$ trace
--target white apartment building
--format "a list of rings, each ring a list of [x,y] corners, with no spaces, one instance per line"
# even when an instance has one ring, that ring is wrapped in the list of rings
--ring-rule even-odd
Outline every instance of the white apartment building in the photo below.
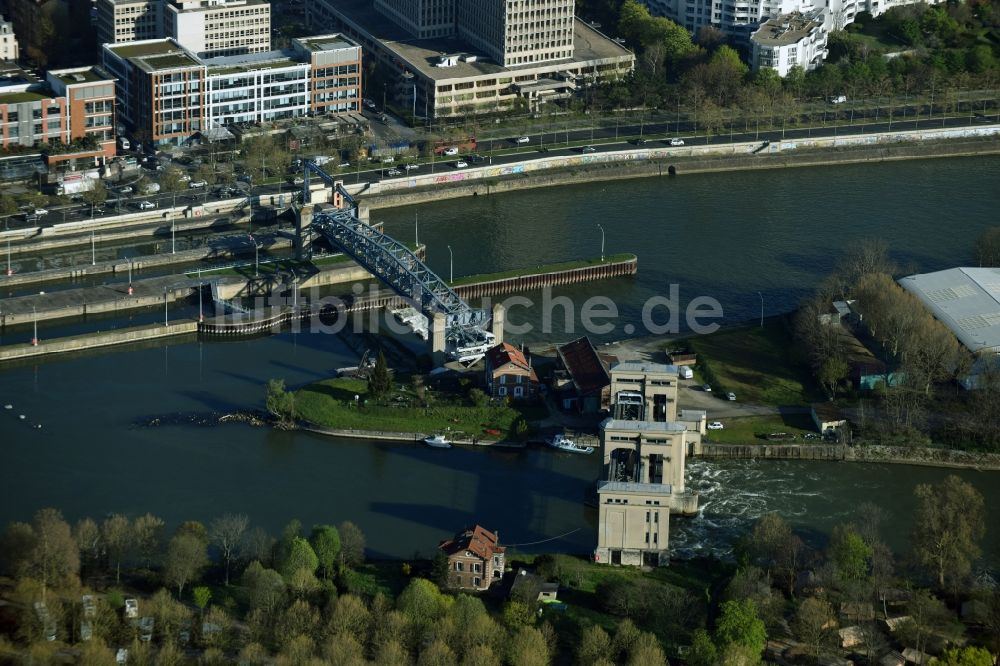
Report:
[[[374,6],[383,15],[418,39],[449,37],[455,36],[456,0],[374,0]],[[457,4],[463,4],[468,0],[463,0]]]
[[[162,0],[98,0],[96,7],[97,11],[97,32],[100,43],[114,44],[155,39],[163,36],[162,13]]]
[[[184,47],[203,57],[211,57],[266,52],[271,50],[271,34],[270,5],[266,0],[172,0],[163,7],[164,37],[171,37]]]
[[[458,4],[457,24],[459,36],[473,47],[480,50],[504,67],[573,58],[574,52],[574,0],[513,0],[506,2],[491,0],[464,0]]]
[[[12,23],[0,16],[0,60],[9,61],[17,61],[19,53],[19,46],[14,31]]]
[[[827,54],[827,40],[828,32],[825,28],[822,14],[805,15],[796,12],[773,17],[765,21],[751,37],[751,65],[754,71],[764,68],[774,69],[781,77],[785,77],[793,67],[799,66],[806,71],[814,69],[822,63]]]

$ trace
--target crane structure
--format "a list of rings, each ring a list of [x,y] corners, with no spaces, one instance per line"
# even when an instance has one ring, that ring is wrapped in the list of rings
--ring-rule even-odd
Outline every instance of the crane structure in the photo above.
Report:
[[[471,307],[405,245],[360,219],[357,203],[343,186],[312,161],[303,161],[303,205],[310,200],[310,175],[315,174],[335,190],[335,198],[344,203],[340,207],[319,210],[313,214],[311,228],[322,235],[334,247],[342,251],[433,321],[435,314],[443,314],[445,322],[445,341],[449,354],[454,358],[465,361],[481,358],[492,344],[494,336],[485,330],[489,317],[484,310]]]

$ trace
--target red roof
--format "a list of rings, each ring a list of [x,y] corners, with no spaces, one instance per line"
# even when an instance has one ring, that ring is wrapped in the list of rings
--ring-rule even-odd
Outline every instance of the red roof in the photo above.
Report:
[[[610,385],[610,377],[605,362],[599,355],[587,336],[558,347],[557,351],[563,366],[569,374],[579,395],[583,396],[601,391],[605,387]]]
[[[468,550],[484,560],[491,560],[494,554],[504,552],[505,548],[499,545],[497,535],[476,524],[475,528],[469,528],[458,534],[453,538],[441,542],[438,547],[449,555]]]
[[[506,343],[500,343],[487,351],[487,359],[490,366],[495,369],[500,367],[505,364],[512,363],[526,370],[530,368],[528,361],[523,352],[518,348]]]

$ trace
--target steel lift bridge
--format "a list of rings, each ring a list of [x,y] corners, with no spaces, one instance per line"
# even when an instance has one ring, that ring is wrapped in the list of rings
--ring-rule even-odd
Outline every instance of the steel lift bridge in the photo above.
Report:
[[[485,330],[489,317],[485,310],[472,308],[432,271],[405,245],[359,219],[357,203],[346,190],[314,162],[303,161],[303,205],[310,201],[310,175],[315,174],[333,188],[345,204],[341,207],[318,211],[313,214],[311,228],[324,236],[333,247],[338,248],[425,315],[433,327],[437,315],[442,315],[444,320],[444,349],[433,351],[445,351],[454,359],[465,362],[479,360],[494,342],[493,334]],[[432,330],[431,341],[437,337]]]

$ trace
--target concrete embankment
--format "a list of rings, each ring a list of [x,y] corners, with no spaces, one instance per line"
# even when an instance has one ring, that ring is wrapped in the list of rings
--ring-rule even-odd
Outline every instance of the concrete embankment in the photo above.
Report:
[[[384,431],[327,428],[314,425],[303,425],[300,429],[324,435],[341,438],[422,443],[427,434]],[[516,442],[474,439],[476,440],[451,440],[453,445],[460,446],[520,449],[526,448],[526,442]]]
[[[24,344],[0,346],[0,362],[52,354],[83,351],[97,348],[141,342],[185,335],[196,336],[198,322],[191,320],[177,320],[166,326],[162,324],[141,326],[40,341],[37,345]]]
[[[852,446],[828,444],[724,444],[703,442],[695,455],[704,458],[750,460],[810,460],[897,464],[973,469],[987,471],[1000,471],[1000,454],[973,452],[940,448],[922,447],[893,447],[877,445],[860,445]]]
[[[440,181],[411,180],[409,185],[384,182],[360,192],[359,196],[370,209],[404,206],[449,198],[485,195],[561,185],[714,172],[822,166],[944,157],[955,157],[1000,154],[1000,135],[992,134],[965,136],[936,135],[926,130],[919,139],[905,133],[806,141],[775,142],[767,147],[775,149],[753,153],[764,144],[724,144],[671,149],[631,150],[596,155],[609,157],[598,162],[593,155],[533,160],[507,169],[481,169],[481,174],[462,173],[463,180],[454,180],[455,174],[443,174]],[[976,128],[983,131],[1000,128]]]

